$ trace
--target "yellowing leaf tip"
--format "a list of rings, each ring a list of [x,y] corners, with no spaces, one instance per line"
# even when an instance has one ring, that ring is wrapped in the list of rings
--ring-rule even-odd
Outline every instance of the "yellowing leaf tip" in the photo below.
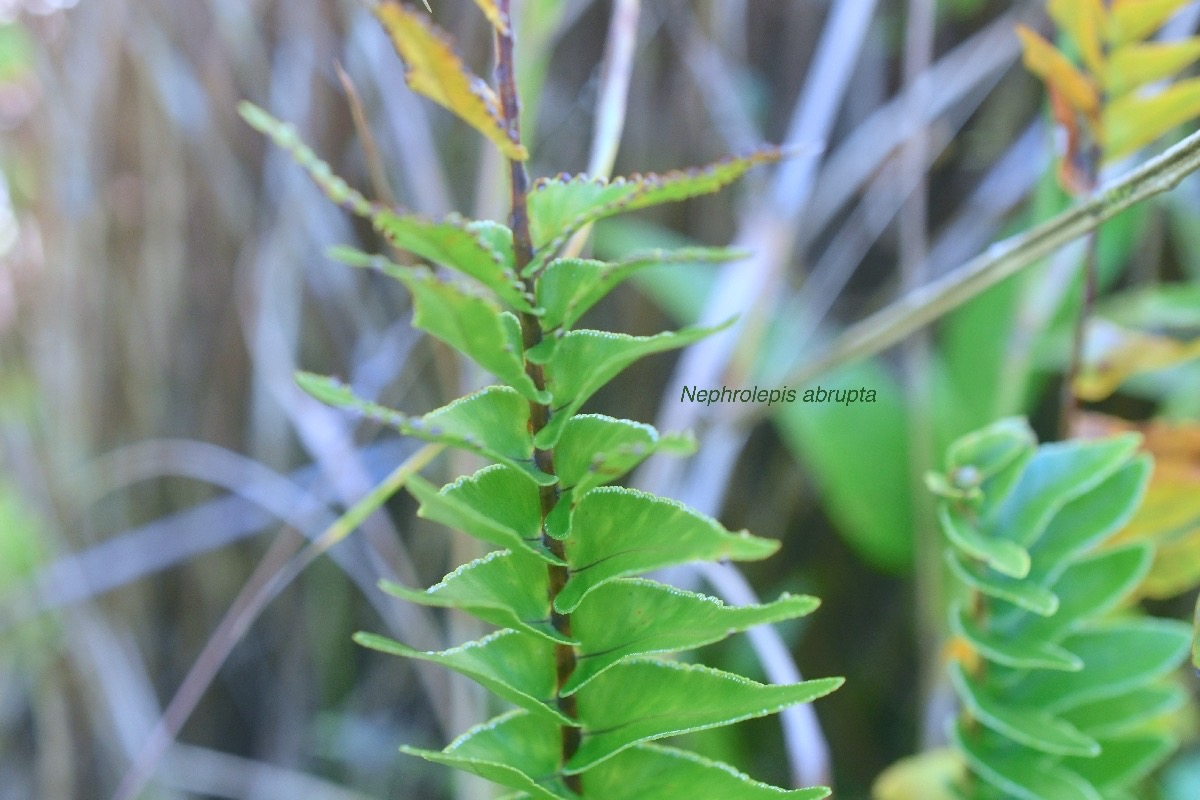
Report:
[[[386,2],[375,7],[374,13],[385,29],[405,66],[405,79],[412,90],[427,97],[451,111],[494,143],[511,160],[526,160],[529,152],[512,134],[499,111],[499,104],[494,92],[488,84],[470,71],[454,51],[450,37],[427,18],[398,3]]]
[[[508,19],[501,11],[493,0],[475,0],[477,6],[481,9],[485,16],[497,31],[501,34],[507,36],[511,35],[511,31]]]

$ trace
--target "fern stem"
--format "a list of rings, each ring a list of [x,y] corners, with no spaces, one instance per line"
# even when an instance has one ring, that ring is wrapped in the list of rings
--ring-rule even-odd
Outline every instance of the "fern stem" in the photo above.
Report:
[[[1093,314],[1098,291],[1098,236],[1099,224],[1087,234],[1083,266],[1083,284],[1080,309],[1074,324],[1072,347],[1064,374],[1061,390],[1058,428],[1059,439],[1068,439],[1071,435],[1080,406],[1074,385],[1081,368],[1088,320]],[[1080,172],[1086,192],[1094,192],[1099,179],[1099,174],[1103,153],[1098,143],[1091,142],[1084,150]],[[1098,102],[1101,118],[1107,101],[1107,93],[1101,89]],[[1106,63],[1108,59],[1108,41],[1101,41],[1101,57]]]
[[[1076,379],[1081,369],[1086,335],[1087,322],[1093,313],[1098,291],[1098,229],[1087,234],[1083,267],[1084,277],[1080,309],[1074,323],[1070,356],[1063,375],[1058,426],[1058,439],[1070,438],[1080,408],[1079,399],[1075,390]]]
[[[502,18],[508,22],[505,30],[496,29],[496,77],[501,103],[501,110],[511,139],[520,143],[519,99],[515,77],[513,26],[510,13],[510,0],[498,0],[497,7]],[[529,178],[523,161],[509,159],[511,194],[510,226],[513,233],[515,266],[529,293],[533,288],[533,276],[523,275],[534,255],[527,208]],[[576,696],[562,696],[561,691],[576,669],[577,655],[574,646],[559,644],[555,648],[556,692],[558,709],[572,720],[578,717]],[[554,610],[553,603],[569,578],[566,566],[547,565],[552,624],[559,633],[571,638],[571,617]],[[542,523],[541,537],[544,545],[561,560],[565,555],[563,543],[546,532],[545,521],[559,501],[557,484],[539,488]],[[525,353],[542,342],[543,332],[540,321],[534,314],[522,312],[519,316]],[[576,753],[580,744],[579,727],[563,725],[561,729],[561,762],[564,766]],[[535,437],[549,423],[552,413],[549,405],[530,400],[530,433]],[[556,475],[553,448],[534,448],[535,465],[545,474]],[[525,371],[539,391],[546,389],[543,367],[525,358]],[[563,775],[564,784],[574,793],[583,794],[580,775]]]
[[[501,110],[510,140],[520,143],[520,105],[515,76],[514,41],[508,0],[499,0],[497,6],[501,17],[507,21],[507,32],[496,29],[496,77],[501,103]],[[511,202],[510,225],[514,238],[515,265],[519,275],[532,259],[533,250],[528,217],[527,202],[529,179],[523,160],[508,159],[511,182]]]

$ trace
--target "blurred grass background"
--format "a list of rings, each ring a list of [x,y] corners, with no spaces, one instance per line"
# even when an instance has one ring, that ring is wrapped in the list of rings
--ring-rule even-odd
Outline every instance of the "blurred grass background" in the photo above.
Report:
[[[248,98],[288,121],[354,186],[372,187],[369,149],[356,133],[338,64],[355,86],[397,202],[426,214],[501,215],[506,190],[497,160],[469,130],[408,91],[390,45],[361,2],[258,0],[6,0],[0,3],[0,699],[0,800],[110,798],[232,606],[416,447],[315,404],[292,386],[294,368],[342,375],[389,404],[415,413],[434,408],[484,380],[411,331],[407,297],[383,278],[330,264],[323,252],[332,243],[377,243],[236,117],[237,101]],[[914,393],[901,357],[877,360],[837,379],[878,389],[876,407],[804,408],[751,428],[677,404],[681,384],[709,372],[727,384],[778,381],[796,357],[921,278],[940,273],[1062,201],[1045,179],[1050,137],[1042,122],[1042,87],[1019,68],[1013,15],[1037,19],[1039,3],[774,0],[652,0],[639,4],[627,117],[614,173],[681,168],[770,140],[807,146],[789,168],[757,173],[730,191],[599,226],[594,251],[609,255],[648,243],[737,241],[765,254],[740,279],[737,267],[667,269],[604,301],[590,325],[642,334],[719,311],[731,285],[745,290],[740,344],[731,352],[703,351],[695,374],[666,356],[636,365],[594,399],[588,409],[647,421],[680,415],[715,442],[689,471],[646,473],[639,480],[784,544],[781,555],[746,571],[760,595],[805,591],[824,599],[821,612],[780,632],[805,675],[846,675],[850,683],[816,708],[832,754],[837,798],[864,798],[881,769],[929,741],[921,705],[929,698],[930,632],[919,591],[920,513],[909,479],[940,445],[998,412],[989,386],[1001,386],[991,325],[1019,302],[1010,282],[938,333],[953,392]],[[472,636],[472,623],[401,607],[372,588],[381,576],[429,586],[474,546],[414,519],[412,502],[399,498],[285,589],[217,662],[212,686],[192,685],[177,742],[153,757],[147,798],[488,798],[488,790],[396,753],[397,742],[439,747],[484,715],[482,695],[440,673],[360,650],[348,638],[355,629],[385,630],[430,649]],[[519,42],[535,176],[587,167],[614,3],[587,0],[525,0]],[[1140,217],[1120,251],[1143,253],[1134,274],[1194,275],[1185,232],[1198,198],[1190,186],[1170,208]],[[788,783],[789,767],[775,719],[704,735],[697,745],[770,782]],[[467,0],[430,0],[469,65],[489,74],[487,23]],[[715,647],[710,659],[760,679],[765,669],[741,638]],[[1041,408],[1035,365],[1021,364],[1021,381],[1035,384],[1006,410]],[[933,415],[936,441],[910,448],[913,425]],[[471,468],[468,461],[444,459],[442,477]]]

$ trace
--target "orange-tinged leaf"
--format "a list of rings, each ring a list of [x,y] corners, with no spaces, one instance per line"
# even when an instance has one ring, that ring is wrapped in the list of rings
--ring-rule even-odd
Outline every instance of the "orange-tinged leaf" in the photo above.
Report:
[[[1178,332],[1178,338],[1183,338],[1191,332],[1200,330],[1200,283],[1171,283],[1147,285],[1110,296],[1102,303],[1100,315],[1124,327]]]
[[[961,636],[954,636],[949,638],[943,648],[942,658],[946,662],[954,661],[960,663],[969,671],[973,671],[979,667],[980,661],[980,656],[971,643]]]
[[[446,35],[420,15],[395,2],[385,2],[375,7],[375,14],[384,26],[406,67],[405,80],[413,90],[428,97],[454,113],[489,139],[510,159],[523,160],[528,157],[527,149],[512,137],[500,114],[498,99],[490,87],[466,67],[455,53]]]
[[[1146,541],[1155,545],[1155,559],[1150,571],[1137,590],[1137,596],[1160,598],[1172,597],[1200,586],[1200,425],[1194,422],[1176,423],[1155,420],[1141,425],[1098,414],[1086,414],[1076,428],[1076,434],[1088,437],[1105,436],[1133,430],[1142,432],[1144,449],[1154,456],[1155,468],[1142,503],[1134,517],[1111,541],[1112,546],[1133,542]]]
[[[1084,63],[1093,75],[1104,75],[1104,61],[1101,37],[1107,26],[1106,12],[1100,0],[1050,0],[1048,4],[1048,13],[1060,29],[1069,36],[1079,50]]]
[[[1196,468],[1200,470],[1200,423],[1176,423],[1159,420],[1152,420],[1146,423],[1135,423],[1120,418],[1098,413],[1082,413],[1071,433],[1073,437],[1088,439],[1110,438],[1127,433],[1138,433],[1142,438],[1142,448],[1153,455],[1157,463],[1170,462],[1194,462]],[[1199,470],[1195,477],[1200,480]]]
[[[1098,108],[1098,93],[1092,81],[1073,65],[1065,55],[1037,33],[1022,25],[1017,25],[1017,33],[1022,42],[1025,66],[1051,87],[1059,91],[1070,106],[1088,116],[1094,115]]]
[[[1104,85],[1110,101],[1148,83],[1170,78],[1200,58],[1200,39],[1193,38],[1169,43],[1136,43],[1123,46],[1112,53],[1104,73]]]
[[[1138,595],[1156,598],[1168,598],[1200,586],[1200,474],[1194,464],[1190,469],[1179,465],[1157,467],[1141,509],[1131,524],[1118,536],[1123,540],[1148,539],[1156,544],[1154,564],[1138,590]]]
[[[1074,385],[1077,396],[1088,401],[1097,401],[1107,398],[1130,376],[1169,367],[1200,357],[1200,338],[1185,342],[1169,336],[1124,328],[1100,317],[1088,320],[1080,369]]]
[[[1192,78],[1177,83],[1149,98],[1141,97],[1136,94],[1128,94],[1113,101],[1105,108],[1103,125],[1105,132],[1105,159],[1116,159],[1126,155],[1149,143],[1176,126],[1190,121],[1200,115],[1200,78]]]
[[[475,0],[476,4],[483,12],[486,17],[496,30],[505,35],[510,33],[509,19],[502,13],[493,0]]]
[[[1092,163],[1094,150],[1090,145],[1092,128],[1082,116],[1069,105],[1060,92],[1051,84],[1048,91],[1052,114],[1063,135],[1057,175],[1061,187],[1070,194],[1076,196],[1090,193],[1095,187],[1095,168]]]
[[[1178,10],[1191,0],[1114,0],[1111,9],[1109,32],[1111,45],[1115,47],[1131,42],[1143,40],[1160,27]]]

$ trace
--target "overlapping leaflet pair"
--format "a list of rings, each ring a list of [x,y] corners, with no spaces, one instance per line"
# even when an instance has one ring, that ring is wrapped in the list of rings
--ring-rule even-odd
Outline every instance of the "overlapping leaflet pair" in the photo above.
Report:
[[[939,497],[938,517],[947,542],[944,558],[960,584],[959,600],[950,608],[949,625],[956,636],[948,671],[963,710],[951,724],[950,737],[972,775],[957,788],[969,800],[1103,800],[1132,797],[1130,790],[1174,749],[1175,742],[1162,718],[1183,704],[1186,693],[1167,678],[1187,653],[1191,631],[1182,623],[1113,611],[1148,571],[1153,554],[1149,544],[1105,545],[1137,508],[1151,470],[1149,457],[1137,454],[1138,436],[1038,445],[1023,419],[1006,419],[959,440],[948,451],[945,474],[930,475],[929,486]]]
[[[842,679],[813,680],[793,685],[765,685],[723,671],[662,657],[713,642],[749,627],[806,615],[818,605],[813,597],[784,595],[770,604],[731,608],[708,596],[679,590],[638,576],[661,567],[700,560],[765,558],[779,543],[727,530],[716,521],[668,499],[610,485],[655,452],[685,454],[695,446],[688,435],[661,435],[648,424],[579,412],[585,401],[635,359],[684,346],[725,327],[696,327],[649,337],[575,328],[580,316],[627,277],[656,264],[727,261],[739,254],[716,247],[642,253],[614,262],[558,257],[562,247],[579,228],[612,214],[716,191],[757,164],[779,158],[775,149],[724,160],[701,169],[607,181],[565,176],[537,181],[527,199],[534,258],[519,275],[510,228],[454,215],[436,221],[373,204],[341,180],[284,124],[245,104],[246,121],[289,151],[335,202],[368,220],[392,245],[455,273],[453,280],[342,247],[333,255],[352,266],[374,268],[403,282],[414,298],[414,325],[463,353],[500,382],[417,418],[362,399],[337,380],[305,373],[297,377],[303,388],[322,401],[380,420],[407,435],[471,451],[493,463],[440,489],[417,477],[407,484],[421,504],[420,515],[470,534],[497,550],[457,569],[426,591],[387,584],[386,591],[414,603],[459,608],[499,628],[489,636],[442,652],[422,652],[371,633],[355,637],[366,646],[443,665],[472,678],[515,708],[467,732],[439,753],[404,747],[406,752],[483,776],[526,797],[571,800],[576,776],[585,796],[608,800],[821,798],[827,789],[784,790],[752,780],[728,766],[652,741],[763,715],[825,695]],[[410,86],[454,110],[511,158],[525,159],[524,147],[508,138],[489,88],[464,70],[444,39],[414,12],[386,3],[377,12],[405,58]],[[549,568],[566,566],[568,579],[554,599],[554,611],[571,618],[569,638],[551,623]],[[572,646],[577,666],[564,685],[557,687],[555,648]],[[518,313],[537,317],[542,343],[526,351]],[[579,728],[580,747],[564,765],[561,745],[564,728]],[[530,403],[550,406],[550,422],[531,434]],[[534,463],[534,448],[554,450],[555,475],[545,474]],[[543,522],[539,490],[553,485],[559,500]],[[558,696],[575,697],[575,718],[560,710]],[[541,365],[544,389],[530,379],[528,365]]]

